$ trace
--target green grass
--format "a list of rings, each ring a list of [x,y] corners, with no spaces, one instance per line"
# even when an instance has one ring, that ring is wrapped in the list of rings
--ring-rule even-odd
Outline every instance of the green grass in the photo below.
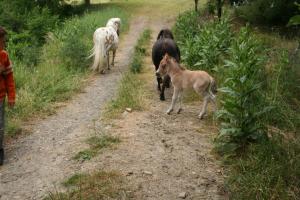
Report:
[[[89,160],[95,156],[99,153],[100,153],[102,149],[112,147],[113,144],[121,143],[119,138],[107,135],[102,135],[100,136],[94,136],[88,139],[87,142],[91,148],[81,151],[74,156],[74,159],[82,161]]]
[[[117,117],[120,113],[125,111],[126,108],[130,108],[134,110],[139,110],[143,108],[144,103],[143,98],[145,95],[143,88],[145,83],[140,77],[139,73],[143,70],[142,68],[144,55],[147,55],[146,48],[150,41],[150,30],[146,29],[142,34],[139,39],[136,46],[135,45],[135,50],[132,61],[130,65],[130,71],[125,73],[122,78],[121,82],[118,89],[117,97],[109,103],[104,114],[104,118],[113,118]]]
[[[143,59],[145,55],[146,57],[146,48],[148,47],[151,35],[151,31],[148,29],[143,32],[138,41],[136,46],[135,47],[135,51],[132,62],[131,63],[130,68],[131,72],[136,73],[140,73],[142,69]]]
[[[66,192],[51,192],[44,200],[77,200],[88,199],[90,200],[95,199],[99,200],[112,199],[129,199],[130,195],[127,187],[123,177],[119,173],[115,172],[109,172],[100,171],[89,174],[75,174],[63,183],[67,190]]]
[[[230,199],[234,199],[238,200],[243,199],[259,199],[294,200],[299,199],[300,193],[300,151],[299,140],[286,142],[281,140],[276,139],[260,144],[254,144],[249,147],[247,153],[238,157],[225,160],[225,165],[228,170],[229,177],[226,180],[226,186],[230,195]]]
[[[78,17],[74,17],[64,22],[63,25],[55,30],[47,36],[47,42],[42,49],[42,54],[38,65],[30,67],[26,66],[15,58],[11,58],[14,63],[14,72],[17,90],[17,103],[14,109],[8,111],[8,122],[7,131],[8,135],[12,136],[19,133],[23,122],[35,116],[43,116],[54,112],[55,103],[67,100],[75,93],[81,90],[89,74],[89,66],[92,60],[86,60],[93,46],[92,37],[93,33],[97,27],[104,26],[109,18],[119,16],[122,20],[122,28],[123,34],[128,28],[128,14],[122,9],[116,6],[107,5],[102,8],[93,9],[82,16]]]

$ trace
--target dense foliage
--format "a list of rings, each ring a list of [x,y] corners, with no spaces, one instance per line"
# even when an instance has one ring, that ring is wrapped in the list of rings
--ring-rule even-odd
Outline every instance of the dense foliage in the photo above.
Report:
[[[211,21],[207,23],[203,24],[198,23],[199,17],[196,13],[186,12],[178,17],[178,19],[175,25],[175,33],[178,39],[178,43],[182,52],[183,52],[182,57],[183,61],[188,64],[190,68],[195,69],[204,69],[210,71],[214,70],[219,63],[222,56],[227,50],[230,45],[232,38],[232,34],[230,28],[229,19],[225,17],[219,22],[215,21]],[[183,26],[187,24],[190,26]]]
[[[295,4],[295,0],[251,0],[247,1],[243,1],[237,8],[237,11],[238,15],[250,22],[259,24],[274,25],[286,25],[291,17],[297,14],[297,8]]]
[[[71,6],[66,4],[61,0],[39,0],[35,1],[19,0],[0,0],[0,25],[6,28],[9,32],[8,39],[8,46],[11,54],[18,59],[23,61],[23,63],[29,66],[33,66],[38,63],[41,49],[40,48],[45,42],[46,34],[56,28],[63,18],[77,13],[83,8],[79,6],[74,8]]]
[[[281,44],[287,41],[277,36],[269,35],[265,38],[251,30],[251,26],[243,27],[235,33],[231,30],[230,20],[224,19],[219,22],[207,20],[207,16],[194,16],[194,12],[190,11],[181,15],[177,20],[175,28],[176,37],[179,41],[184,60],[188,64],[187,68],[208,70],[218,81],[219,91],[218,95],[219,105],[218,119],[220,123],[220,130],[215,142],[217,152],[224,156],[224,164],[227,170],[226,187],[231,199],[298,199],[300,195],[299,152],[300,148],[298,131],[300,126],[299,94],[300,56],[299,50],[290,52],[282,48]],[[212,41],[217,44],[221,41],[226,41],[222,49],[219,45],[207,44]],[[209,54],[215,54],[217,59],[212,62]],[[210,45],[210,53],[206,55],[206,45]],[[208,39],[195,39],[204,36]],[[228,33],[220,35],[223,30]],[[202,65],[194,65],[199,62]],[[213,68],[203,66],[214,66]]]

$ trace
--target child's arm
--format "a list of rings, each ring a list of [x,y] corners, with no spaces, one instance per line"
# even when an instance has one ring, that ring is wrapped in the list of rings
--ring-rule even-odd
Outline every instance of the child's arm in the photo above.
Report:
[[[14,106],[15,102],[15,86],[13,73],[12,69],[9,69],[4,72],[4,73],[8,73],[4,76],[6,76],[5,81],[6,86],[7,90],[8,102],[9,106]]]
[[[7,58],[6,61],[4,65],[5,69],[4,69],[3,73],[2,73],[5,78],[5,83],[7,90],[8,102],[9,106],[14,106],[15,102],[15,86],[13,72],[11,63],[7,54]]]

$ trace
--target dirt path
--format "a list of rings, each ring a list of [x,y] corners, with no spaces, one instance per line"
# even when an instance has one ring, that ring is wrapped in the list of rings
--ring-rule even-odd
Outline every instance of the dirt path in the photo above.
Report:
[[[120,45],[116,60],[117,67],[104,76],[95,76],[95,80],[85,89],[84,93],[78,95],[65,107],[58,111],[58,113],[42,121],[32,129],[32,133],[28,137],[17,139],[7,150],[7,156],[8,160],[5,161],[5,165],[0,169],[0,200],[29,199],[41,199],[45,192],[53,190],[54,186],[80,167],[76,162],[71,159],[80,149],[84,148],[84,139],[88,137],[87,130],[94,126],[94,121],[99,118],[100,111],[109,99],[115,94],[121,75],[118,70],[125,70],[129,63],[133,51],[133,47],[140,34],[146,26],[146,22],[144,18],[137,18],[132,20],[128,34],[123,40]]]
[[[138,15],[144,15],[144,17],[133,18],[130,24],[130,29],[127,35],[122,40],[117,57],[116,68],[104,76],[96,76],[90,85],[86,88],[84,92],[76,96],[66,107],[62,108],[54,115],[41,121],[33,127],[32,134],[26,137],[18,139],[8,147],[6,164],[0,170],[0,200],[10,200],[41,199],[48,192],[60,187],[60,183],[74,173],[92,171],[99,169],[104,170],[115,170],[126,176],[128,183],[132,189],[134,199],[168,200],[178,199],[179,193],[184,193],[185,199],[222,199],[219,188],[222,184],[220,176],[221,171],[218,167],[215,160],[211,154],[211,135],[216,131],[210,118],[201,122],[196,117],[200,105],[186,105],[184,112],[180,115],[167,116],[164,112],[170,102],[171,90],[166,93],[167,102],[159,102],[156,92],[151,61],[147,57],[145,75],[150,77],[147,86],[153,97],[147,100],[149,110],[142,112],[134,112],[127,115],[122,120],[115,120],[108,124],[103,124],[99,119],[104,106],[115,94],[121,76],[120,71],[124,71],[129,63],[133,51],[133,47],[139,35],[145,27],[150,27],[153,31],[153,39],[161,27],[169,27],[174,21],[174,16],[179,13],[168,11],[154,10],[150,7],[144,7]],[[90,136],[91,132],[104,130],[121,138],[122,142],[113,150],[109,149],[91,160],[81,163],[71,159],[75,154],[86,148],[85,140]],[[165,0],[166,5],[171,1]],[[158,15],[153,15],[156,11]]]
[[[143,112],[136,112],[130,113],[123,117],[110,123],[106,123],[106,130],[115,136],[121,138],[122,142],[116,149],[106,151],[85,166],[90,169],[99,169],[107,171],[118,171],[122,174],[127,177],[128,183],[132,189],[132,193],[133,199],[140,200],[170,200],[181,199],[206,200],[227,199],[223,194],[223,187],[222,170],[212,154],[212,139],[217,131],[213,121],[211,112],[205,120],[201,121],[197,118],[198,113],[200,110],[200,102],[188,103],[184,103],[184,111],[180,114],[165,115],[165,112],[169,105],[171,100],[172,90],[167,90],[166,94],[167,102],[160,102],[156,89],[153,68],[150,58],[146,58],[145,69],[144,75],[149,80],[146,85],[146,89],[150,91],[150,95],[147,95],[147,110]],[[167,19],[161,23],[151,23],[150,26],[154,33],[153,40],[162,25],[167,26],[173,21]]]

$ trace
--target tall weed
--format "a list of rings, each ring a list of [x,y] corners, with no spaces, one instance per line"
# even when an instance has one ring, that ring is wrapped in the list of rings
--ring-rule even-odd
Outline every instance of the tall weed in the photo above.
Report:
[[[175,26],[175,31],[182,54],[183,61],[187,64],[190,69],[201,70],[213,71],[217,65],[221,62],[221,58],[222,58],[230,45],[232,38],[232,33],[230,29],[230,21],[228,17],[224,17],[221,21],[210,21],[204,24],[200,25],[197,21],[201,19],[193,12],[189,11],[179,17],[177,22]],[[191,23],[189,17],[192,16],[194,21],[195,22]],[[185,27],[183,32],[181,29]],[[189,20],[185,19],[188,18]]]
[[[241,29],[237,37],[233,42],[231,47],[229,50],[229,57],[224,67],[226,67],[226,78],[222,88],[219,89],[223,94],[221,102],[221,107],[222,107],[218,113],[218,118],[221,122],[221,129],[217,139],[217,148],[222,152],[231,153],[246,146],[251,141],[257,141],[266,138],[266,129],[264,121],[264,114],[271,109],[264,103],[265,95],[260,92],[263,80],[265,59],[261,54],[262,48],[260,44],[250,33],[248,27]]]

